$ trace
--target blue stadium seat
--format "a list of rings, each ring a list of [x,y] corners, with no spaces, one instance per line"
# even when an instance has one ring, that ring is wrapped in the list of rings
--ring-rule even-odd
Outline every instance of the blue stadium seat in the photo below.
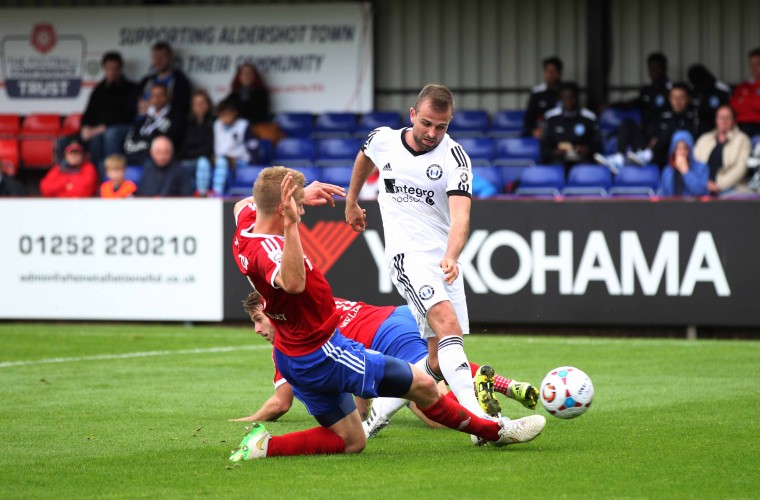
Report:
[[[361,140],[353,138],[335,138],[331,139],[322,139],[317,141],[317,148],[315,165],[323,167],[333,166],[337,163],[344,163],[348,161],[352,164],[362,144]]]
[[[617,152],[618,139],[616,135],[613,135],[603,140],[603,149],[602,154],[606,156],[607,155],[611,155]]]
[[[253,185],[258,175],[266,166],[261,165],[248,165],[244,166],[239,166],[235,168],[227,193],[228,195],[235,196],[243,196],[243,197],[252,195],[252,191]]]
[[[610,196],[627,196],[631,197],[650,196],[654,196],[659,186],[660,180],[660,171],[657,165],[647,165],[642,167],[636,166],[626,166],[621,169],[615,178],[614,186],[609,191]]]
[[[349,186],[353,168],[352,162],[343,162],[343,164],[336,164],[332,166],[322,168],[322,177],[320,181],[341,186],[346,188]]]
[[[760,141],[760,134],[756,134],[751,137],[751,154],[753,153],[755,148]]]
[[[145,167],[139,166],[127,166],[125,170],[125,179],[130,180],[139,186],[139,184],[143,174],[143,168]]]
[[[280,112],[275,117],[275,121],[280,128],[287,137],[309,137],[314,128],[313,121],[313,117],[310,113],[296,112]]]
[[[389,127],[393,129],[401,128],[402,123],[399,113],[391,111],[376,111],[366,113],[360,116],[356,129],[355,136],[362,139],[365,139],[369,132],[380,127]]]
[[[316,116],[315,127],[311,135],[314,138],[349,138],[353,136],[356,128],[356,114],[348,112],[325,112]]]
[[[496,112],[493,117],[491,125],[486,134],[487,136],[492,138],[519,137],[522,130],[525,114],[525,110],[509,109],[504,109]]]
[[[273,164],[282,165],[294,168],[299,166],[308,167],[312,167],[315,156],[315,147],[314,140],[309,138],[283,138],[275,145]]]
[[[321,169],[311,166],[289,166],[289,167],[299,171],[304,174],[305,178],[305,184],[307,185],[314,181],[322,181]]]
[[[637,123],[641,121],[640,113],[639,109],[623,110],[611,107],[604,110],[599,117],[600,129],[604,136],[608,136],[616,133],[623,121],[629,119]]]
[[[565,184],[564,175],[564,168],[560,166],[535,165],[527,168],[523,171],[520,180],[520,184],[514,193],[521,196],[559,196]]]
[[[495,187],[498,193],[502,191],[503,183],[502,185],[501,175],[498,169],[494,167],[473,166],[472,170],[474,175],[476,179],[479,178],[484,180]],[[473,181],[473,188],[475,184]]]
[[[486,132],[490,126],[490,119],[487,111],[480,109],[461,109],[455,111],[452,119],[449,125],[448,130],[449,135],[456,140],[466,137],[485,137]]]
[[[612,175],[610,171],[607,167],[598,165],[589,165],[579,164],[570,169],[566,186],[561,193],[566,196],[606,196],[607,192],[612,187]]]
[[[532,166],[520,165],[508,165],[497,167],[500,173],[503,190],[508,193],[511,193],[515,191],[519,184],[520,179],[524,170]]]
[[[472,166],[487,167],[491,167],[491,161],[494,155],[494,146],[491,139],[482,137],[478,138],[470,137],[466,137],[456,140],[462,147],[471,159]]]
[[[529,160],[535,163],[539,162],[541,154],[540,149],[540,144],[538,140],[532,137],[519,137],[515,138],[505,138],[496,140],[496,150],[495,154],[497,160],[508,159],[512,159]]]

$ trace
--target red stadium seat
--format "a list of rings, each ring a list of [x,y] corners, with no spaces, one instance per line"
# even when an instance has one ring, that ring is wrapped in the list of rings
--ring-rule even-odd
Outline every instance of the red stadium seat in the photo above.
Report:
[[[14,169],[18,169],[19,163],[19,146],[18,141],[14,138],[10,138],[8,139],[0,139],[0,161],[8,161],[14,165]]]
[[[61,136],[66,136],[73,135],[78,133],[81,127],[82,115],[81,113],[77,113],[73,114],[69,114],[64,118],[62,127],[58,135]]]
[[[20,141],[20,148],[21,160],[23,164],[24,168],[49,168],[55,163],[54,158],[55,138],[37,137],[39,138],[25,138]]]
[[[26,137],[37,136],[56,136],[59,132],[61,128],[61,119],[60,115],[54,114],[30,114],[23,119],[20,135]]]
[[[21,120],[19,115],[15,114],[0,114],[0,137],[5,138],[14,138],[19,133]]]

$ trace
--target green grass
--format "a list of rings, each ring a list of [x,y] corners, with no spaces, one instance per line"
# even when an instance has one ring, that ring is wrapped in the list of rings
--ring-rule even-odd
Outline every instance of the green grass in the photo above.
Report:
[[[0,498],[195,498],[402,498],[756,498],[760,490],[758,421],[760,386],[754,378],[760,366],[760,343],[741,341],[636,340],[472,335],[465,342],[472,361],[493,364],[501,374],[538,383],[549,369],[569,363],[586,371],[595,383],[596,396],[592,408],[581,417],[567,422],[549,416],[545,432],[533,442],[501,449],[472,447],[467,436],[451,431],[427,429],[406,409],[360,455],[277,458],[232,465],[226,459],[243,435],[243,425],[227,419],[247,415],[271,394],[271,352],[250,328],[6,323],[0,325]],[[299,402],[281,421],[266,426],[275,435],[316,425]],[[530,413],[510,400],[501,404],[513,418]],[[143,357],[119,357],[131,353],[153,353]],[[10,365],[16,360],[39,363]],[[41,362],[55,357],[61,362]]]

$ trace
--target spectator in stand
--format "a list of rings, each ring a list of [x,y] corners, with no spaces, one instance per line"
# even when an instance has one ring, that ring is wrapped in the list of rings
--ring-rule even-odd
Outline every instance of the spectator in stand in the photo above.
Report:
[[[175,113],[169,102],[167,87],[161,83],[154,83],[151,89],[150,105],[143,116],[139,117],[128,133],[124,143],[124,151],[129,165],[142,165],[148,157],[148,150],[153,139],[160,135],[168,136],[175,145],[182,135],[182,128],[184,124],[179,114]]]
[[[174,67],[174,55],[171,46],[165,42],[159,42],[153,45],[151,54],[153,72],[142,79],[139,85],[140,98],[137,110],[138,115],[144,115],[149,107],[152,89],[153,85],[157,83],[162,84],[167,88],[171,106],[175,113],[184,118],[188,115],[189,110],[191,87],[189,80],[181,70]]]
[[[752,79],[744,82],[736,87],[732,96],[730,103],[735,112],[736,120],[739,127],[746,134],[751,137],[760,133],[760,48],[756,48],[749,53],[749,66]]]
[[[694,96],[694,103],[698,110],[699,126],[699,134],[701,135],[715,128],[716,124],[716,112],[720,106],[728,104],[731,96],[731,89],[727,84],[717,79],[703,64],[695,64],[690,67],[688,71],[688,78],[693,88]]]
[[[563,65],[562,61],[557,57],[550,57],[543,60],[544,78],[544,83],[538,85],[532,88],[524,120],[522,135],[526,137],[532,136],[538,139],[542,138],[544,119],[546,113],[557,106],[559,98]]]
[[[639,109],[641,116],[641,122],[640,126],[631,121],[627,126],[635,125],[645,132],[653,127],[663,113],[669,110],[669,95],[672,84],[668,76],[667,59],[665,55],[659,52],[648,54],[647,61],[647,66],[650,82],[641,87],[637,98],[630,101],[615,104],[614,107],[624,109]]]
[[[138,196],[151,197],[186,196],[192,195],[192,188],[190,178],[185,168],[173,159],[174,154],[172,141],[167,136],[159,136],[152,140],[150,151],[150,158],[145,164],[142,178],[137,192]]]
[[[14,197],[27,196],[27,191],[23,183],[14,177],[15,171],[14,165],[8,161],[0,160],[0,197],[5,196]]]
[[[82,125],[78,135],[89,150],[91,162],[102,172],[102,163],[104,158],[110,154],[121,153],[126,136],[135,117],[137,92],[137,85],[126,78],[122,74],[123,60],[119,52],[107,52],[102,59],[102,65],[104,77],[93,90],[82,118]]]
[[[224,195],[229,171],[240,165],[247,165],[252,157],[246,145],[252,138],[248,120],[238,117],[237,109],[232,101],[226,100],[218,104],[217,113],[218,117],[214,122],[213,128],[214,148],[214,157],[213,180],[211,162],[203,157],[198,160],[196,179],[196,188],[199,196],[216,195]],[[212,191],[208,193],[211,186]]]
[[[213,106],[210,98],[206,90],[195,90],[191,102],[191,113],[188,118],[185,127],[184,137],[177,156],[182,166],[186,168],[192,179],[196,176],[198,162],[203,161],[208,162],[214,155],[214,117],[212,113]]]
[[[688,131],[680,130],[673,134],[669,150],[669,157],[668,164],[662,172],[661,182],[658,191],[659,196],[700,196],[708,194],[708,166],[696,160],[693,155],[693,137]]]
[[[137,189],[137,187],[134,182],[125,178],[126,164],[126,160],[124,156],[119,154],[111,154],[105,160],[105,173],[108,180],[102,183],[100,187],[99,192],[101,198],[125,198],[133,196]]]
[[[270,121],[270,101],[269,92],[257,68],[249,61],[239,66],[231,84],[231,92],[224,100],[229,101],[236,107],[239,117],[248,121],[250,125],[254,125]]]
[[[715,120],[716,128],[702,135],[698,139],[694,148],[694,156],[697,161],[707,164],[709,170],[707,188],[710,194],[717,195],[731,190],[738,186],[745,178],[748,170],[747,163],[750,154],[751,142],[748,136],[741,131],[736,125],[732,108],[724,104],[717,109]]]
[[[63,160],[58,164],[52,167],[40,182],[40,190],[42,195],[46,197],[75,198],[91,197],[96,193],[98,186],[98,176],[95,168],[89,161],[85,161],[85,152],[82,144],[74,140],[65,147]]]
[[[692,137],[697,134],[699,127],[699,120],[697,111],[691,103],[690,89],[688,84],[679,82],[672,85],[669,94],[670,109],[661,113],[660,118],[645,131],[637,129],[620,130],[618,137],[618,153],[606,157],[598,154],[593,158],[615,172],[626,163],[626,158],[639,165],[654,163],[663,168],[669,161],[668,148],[674,133],[679,130],[688,131]]]
[[[580,105],[578,84],[572,82],[566,82],[561,85],[560,96],[560,106],[549,111],[545,116],[546,125],[541,143],[541,149],[542,163],[559,163],[564,164],[566,169],[579,162],[588,162],[599,149],[600,142],[599,127],[595,114]]]

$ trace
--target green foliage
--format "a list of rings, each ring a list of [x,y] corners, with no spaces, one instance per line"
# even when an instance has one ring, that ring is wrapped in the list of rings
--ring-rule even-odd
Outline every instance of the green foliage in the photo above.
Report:
[[[74,324],[0,324],[0,498],[170,498],[289,498],[330,499],[366,496],[381,498],[551,498],[668,497],[697,498],[756,497],[759,488],[756,426],[760,402],[760,385],[751,383],[760,361],[760,342],[538,337],[471,335],[465,345],[472,361],[494,365],[501,374],[537,384],[550,368],[573,364],[587,372],[595,384],[596,398],[588,413],[568,422],[549,417],[545,433],[533,442],[501,449],[472,447],[469,437],[449,430],[430,430],[404,409],[361,455],[276,458],[233,465],[226,458],[244,434],[244,424],[227,421],[251,413],[272,393],[271,349],[249,328]],[[275,435],[315,426],[300,402],[286,416],[266,427]],[[514,418],[530,413],[516,402],[502,401],[503,409]]]

